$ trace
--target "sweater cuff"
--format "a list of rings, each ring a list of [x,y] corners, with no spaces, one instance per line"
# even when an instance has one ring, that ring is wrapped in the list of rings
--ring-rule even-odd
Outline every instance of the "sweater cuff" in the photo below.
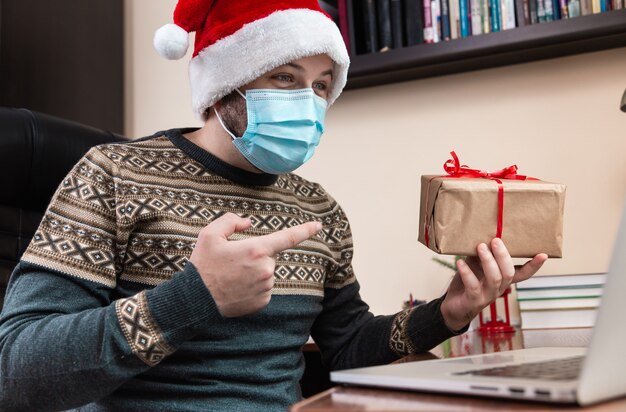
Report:
[[[188,260],[183,271],[175,274],[171,280],[164,282],[152,289],[146,291],[147,305],[155,323],[162,333],[165,342],[175,348],[185,341],[192,338],[205,328],[215,321],[221,320],[222,316],[213,298],[194,265]]]
[[[412,312],[409,319],[408,333],[413,343],[415,353],[426,352],[439,344],[449,338],[466,332],[469,328],[469,324],[457,331],[451,330],[446,324],[441,311],[441,304],[445,295],[428,303],[415,307]]]

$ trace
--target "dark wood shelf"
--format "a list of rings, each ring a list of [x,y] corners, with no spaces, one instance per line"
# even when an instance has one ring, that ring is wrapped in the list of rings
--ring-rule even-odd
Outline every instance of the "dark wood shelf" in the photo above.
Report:
[[[488,68],[552,58],[581,53],[626,46],[626,9],[612,11],[551,22],[526,26],[499,32],[467,37],[433,44],[421,44],[385,52],[353,56],[346,89],[353,89]]]

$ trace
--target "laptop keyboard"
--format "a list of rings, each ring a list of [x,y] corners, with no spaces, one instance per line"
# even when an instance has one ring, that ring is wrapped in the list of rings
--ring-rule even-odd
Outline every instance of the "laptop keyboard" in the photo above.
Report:
[[[497,377],[505,377],[535,379],[542,379],[559,381],[576,379],[579,375],[584,357],[575,357],[549,361],[536,362],[477,370],[467,371],[454,374],[457,375],[468,375]]]

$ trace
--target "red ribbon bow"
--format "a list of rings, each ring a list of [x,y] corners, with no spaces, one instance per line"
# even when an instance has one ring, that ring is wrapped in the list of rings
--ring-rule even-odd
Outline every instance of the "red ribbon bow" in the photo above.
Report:
[[[458,157],[454,151],[451,151],[452,159],[448,159],[443,166],[448,175],[438,176],[435,177],[454,178],[481,178],[493,180],[498,184],[498,209],[496,237],[502,238],[503,222],[504,198],[504,188],[501,179],[508,180],[538,180],[524,175],[517,175],[518,166],[514,165],[498,170],[489,172],[484,170],[472,169],[465,165],[461,165]],[[428,212],[426,209],[425,214],[425,240],[427,247],[429,243],[428,220]],[[429,189],[428,189],[426,201],[426,208],[428,204],[428,197]],[[429,182],[433,180],[434,176]]]

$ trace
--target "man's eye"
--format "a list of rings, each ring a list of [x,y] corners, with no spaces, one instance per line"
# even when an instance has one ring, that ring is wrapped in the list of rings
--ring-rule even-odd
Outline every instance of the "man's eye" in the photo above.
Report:
[[[280,81],[286,82],[290,82],[292,81],[292,77],[290,75],[280,74],[275,76],[274,77],[274,78]]]

